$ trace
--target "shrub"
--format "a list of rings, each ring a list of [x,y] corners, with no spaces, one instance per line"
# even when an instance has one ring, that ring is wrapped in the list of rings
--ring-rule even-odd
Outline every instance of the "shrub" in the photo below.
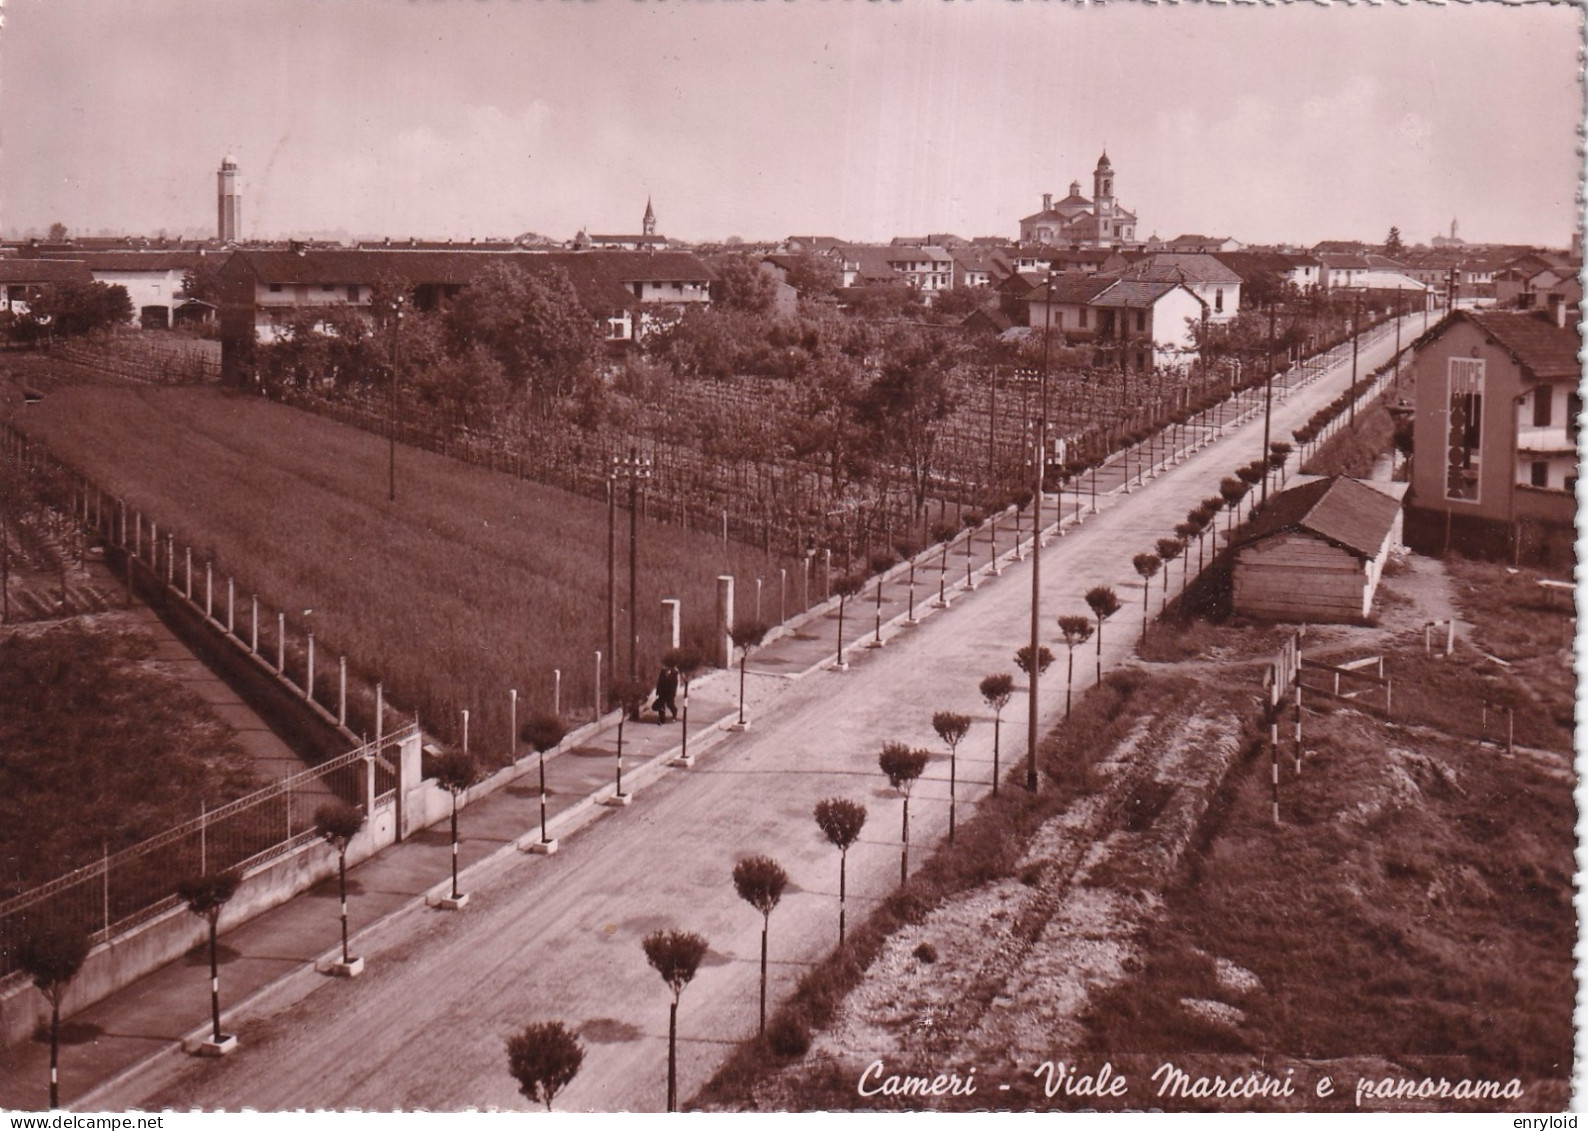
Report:
[[[803,1056],[810,1048],[812,1036],[810,1026],[803,1017],[792,1012],[784,1012],[777,1015],[769,1025],[767,1031],[767,1042],[772,1052],[778,1056],[792,1059]]]
[[[929,942],[922,942],[912,952],[913,956],[919,961],[925,964],[935,963],[938,957],[938,953],[934,945]]]

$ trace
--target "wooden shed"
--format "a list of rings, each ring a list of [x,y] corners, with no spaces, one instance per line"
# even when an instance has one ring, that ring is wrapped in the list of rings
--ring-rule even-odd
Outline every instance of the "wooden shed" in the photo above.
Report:
[[[1233,604],[1236,614],[1265,619],[1319,623],[1359,623],[1367,620],[1389,550],[1401,540],[1401,484],[1381,484],[1385,490],[1340,476],[1313,480],[1274,496],[1237,542],[1233,586]]]

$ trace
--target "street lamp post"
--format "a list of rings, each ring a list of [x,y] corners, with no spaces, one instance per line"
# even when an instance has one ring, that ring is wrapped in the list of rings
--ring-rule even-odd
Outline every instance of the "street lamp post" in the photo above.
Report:
[[[1355,410],[1357,395],[1358,363],[1358,350],[1360,330],[1360,292],[1358,292],[1353,305],[1352,326],[1352,373],[1350,389],[1349,424],[1354,429]]]
[[[397,388],[399,363],[400,329],[403,312],[403,296],[399,295],[394,302],[395,309],[392,324],[391,363],[391,375],[389,390],[389,502],[395,502],[395,453],[397,426]]]
[[[627,479],[629,490],[630,532],[629,561],[629,677],[631,681],[638,681],[638,663],[639,637],[637,621],[638,598],[637,593],[637,572],[638,496],[640,483],[651,478],[652,462],[648,456],[639,456],[633,447],[625,457],[612,457],[612,478],[614,485],[618,478]],[[615,535],[609,533],[609,554],[612,541]],[[609,584],[612,566],[609,556]]]

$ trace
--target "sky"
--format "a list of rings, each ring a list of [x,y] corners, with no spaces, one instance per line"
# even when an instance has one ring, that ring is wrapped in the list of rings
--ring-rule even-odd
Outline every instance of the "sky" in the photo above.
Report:
[[[1581,13],[1576,5],[1082,5],[1050,0],[6,0],[0,43],[0,231],[13,236],[61,222],[73,233],[214,234],[216,170],[225,153],[237,158],[246,239],[315,234],[439,238],[636,232],[649,197],[662,234],[681,240],[774,240],[801,233],[871,241],[936,232],[1016,237],[1019,220],[1077,179],[1090,196],[1092,170],[1105,146],[1115,170],[1117,199],[1138,215],[1138,235],[1225,234],[1248,243],[1382,240],[1394,224],[1408,243],[1425,242],[1457,219],[1466,240],[1566,245],[1578,219]]]

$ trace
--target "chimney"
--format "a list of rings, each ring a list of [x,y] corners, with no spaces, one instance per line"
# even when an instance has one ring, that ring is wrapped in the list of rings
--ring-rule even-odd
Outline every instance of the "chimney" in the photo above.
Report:
[[[1042,208],[1044,212],[1051,210],[1051,193],[1044,193],[1042,197]]]
[[[1564,295],[1557,292],[1551,292],[1547,297],[1550,319],[1556,326],[1562,328],[1566,328],[1566,305]]]

